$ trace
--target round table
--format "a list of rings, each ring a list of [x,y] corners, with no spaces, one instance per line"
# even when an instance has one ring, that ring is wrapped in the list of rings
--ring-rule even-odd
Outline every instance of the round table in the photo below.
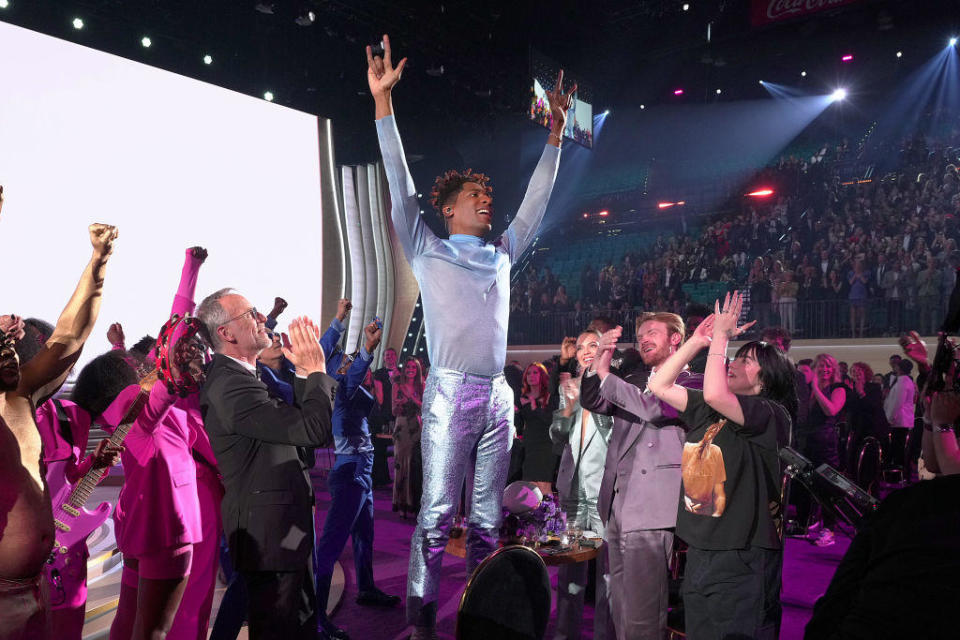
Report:
[[[586,562],[598,556],[601,538],[591,539],[599,543],[596,547],[582,547],[565,551],[553,552],[557,547],[542,547],[535,549],[540,555],[547,566],[556,566]],[[460,534],[455,537],[451,536],[447,543],[445,551],[454,556],[461,558],[466,558],[466,531],[461,530]]]

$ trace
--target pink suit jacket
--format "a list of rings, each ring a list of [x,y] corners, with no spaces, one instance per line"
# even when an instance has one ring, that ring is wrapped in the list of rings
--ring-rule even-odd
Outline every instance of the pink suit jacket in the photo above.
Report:
[[[158,383],[153,386],[148,403],[126,437],[125,449],[121,455],[125,476],[125,480],[114,515],[118,545],[123,554],[135,557],[159,552],[163,549],[195,543],[202,539],[201,518],[197,490],[197,469],[191,450],[195,440],[195,433],[190,427],[186,412],[173,406],[176,398],[168,392],[164,384]],[[123,391],[103,414],[100,421],[108,431],[115,428],[138,394],[140,386],[132,385]]]

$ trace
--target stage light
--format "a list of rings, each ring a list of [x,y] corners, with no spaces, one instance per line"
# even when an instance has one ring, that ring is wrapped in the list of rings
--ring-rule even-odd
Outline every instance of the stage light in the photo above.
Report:
[[[608,108],[606,111],[605,109],[602,115],[607,116],[610,114],[610,110]]]
[[[759,79],[759,84],[762,85],[764,85],[764,81],[761,79],[760,81]]]
[[[82,19],[80,18],[74,18],[72,22],[74,29],[79,30],[83,28],[84,27],[84,23]]]
[[[684,3],[682,6],[682,10],[684,11],[688,11],[690,7],[691,6],[687,3]]]
[[[807,72],[804,70],[803,72],[802,70],[800,74],[802,78],[807,76]]]
[[[584,217],[585,219],[589,218],[589,214],[588,213],[584,213],[583,215],[583,219]]]
[[[267,91],[263,94],[263,98],[267,101],[272,102],[274,99],[274,95],[271,91]]]
[[[841,62],[851,62],[853,59],[853,55],[849,54],[842,56],[841,60],[843,61]]]
[[[899,58],[901,58],[903,54],[902,55],[902,51],[897,51],[896,53],[896,57]]]
[[[832,101],[840,101],[844,100],[847,96],[847,91],[842,88],[838,88],[832,92],[831,97]]]
[[[203,56],[203,60],[204,64],[208,65],[212,64],[213,60],[212,56],[208,54]]]
[[[683,206],[685,205],[685,201],[679,201],[675,204],[677,204],[677,206]]]
[[[9,1],[7,0],[0,0],[0,9],[5,9],[9,7]]]
[[[718,88],[715,93],[717,94],[715,95],[720,95],[722,94],[722,90]]]
[[[658,208],[660,209],[664,209],[669,208],[675,206],[676,203],[672,202],[659,202],[658,204]]]
[[[152,41],[150,37],[145,36],[141,39],[141,43],[144,48],[148,48],[152,46]]]
[[[956,37],[951,37],[949,41],[949,45],[952,46],[956,46],[958,42],[958,38]]]
[[[306,11],[301,12],[295,20],[295,23],[300,26],[309,27],[315,22],[316,16],[314,12],[309,10],[304,10]]]
[[[601,217],[605,217],[609,216],[609,211],[605,210],[601,211],[597,214]]]
[[[641,104],[640,107],[641,110],[644,110],[645,109],[645,105],[643,104]]]
[[[679,89],[674,90],[673,94],[676,96],[679,96],[684,94],[684,90],[681,88],[677,88]]]
[[[766,197],[770,196],[774,194],[774,190],[770,188],[763,188],[758,190],[745,194],[746,196],[751,197]]]

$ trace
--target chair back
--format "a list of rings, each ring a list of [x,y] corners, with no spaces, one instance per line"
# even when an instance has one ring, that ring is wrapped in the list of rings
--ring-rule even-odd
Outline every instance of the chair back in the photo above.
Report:
[[[883,453],[881,444],[876,438],[869,436],[864,439],[858,458],[856,480],[859,486],[872,495],[874,496],[882,466],[882,459]]]
[[[457,616],[455,637],[459,640],[540,640],[544,637],[550,613],[552,595],[550,581],[546,566],[538,553],[524,546],[514,545],[499,549],[486,558],[472,573],[460,602]]]

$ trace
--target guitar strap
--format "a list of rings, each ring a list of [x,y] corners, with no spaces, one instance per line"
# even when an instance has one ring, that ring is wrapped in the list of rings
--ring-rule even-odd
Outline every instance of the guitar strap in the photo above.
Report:
[[[56,410],[56,414],[61,437],[69,444],[72,449],[75,445],[70,421],[62,402],[58,399],[53,399],[52,401]]]

